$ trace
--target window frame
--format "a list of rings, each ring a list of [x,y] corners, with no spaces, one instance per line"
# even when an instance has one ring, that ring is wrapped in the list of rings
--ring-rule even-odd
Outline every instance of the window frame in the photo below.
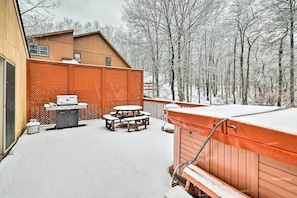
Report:
[[[79,63],[81,63],[81,53],[75,52],[74,55],[74,59]],[[77,57],[75,56],[78,55]]]
[[[39,51],[38,52],[39,56],[41,56],[48,57],[49,55],[49,46],[47,46],[39,45],[38,47]],[[41,53],[43,52],[46,52],[46,54]],[[45,50],[41,48],[43,48],[47,49]]]
[[[29,44],[29,53],[33,55],[38,55],[38,45],[33,44]],[[36,50],[36,53],[34,52],[32,52],[32,50],[33,47],[37,49],[34,49],[33,50],[35,51]]]
[[[111,60],[112,62],[111,57],[105,57],[105,65],[107,66],[111,66]]]
[[[29,44],[29,53],[32,55],[39,56],[48,57],[49,55],[49,46],[41,45],[33,44]]]

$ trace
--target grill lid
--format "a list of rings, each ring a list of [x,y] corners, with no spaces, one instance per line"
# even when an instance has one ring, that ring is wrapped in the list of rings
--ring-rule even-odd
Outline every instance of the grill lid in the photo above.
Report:
[[[78,104],[78,100],[77,95],[57,95],[57,105],[76,105]]]

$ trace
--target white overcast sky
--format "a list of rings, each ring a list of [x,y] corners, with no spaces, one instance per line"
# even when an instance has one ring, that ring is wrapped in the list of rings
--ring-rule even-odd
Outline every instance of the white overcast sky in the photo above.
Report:
[[[84,24],[87,22],[92,22],[98,20],[101,26],[109,25],[116,26],[120,26],[122,23],[121,19],[122,15],[121,13],[122,7],[125,3],[125,0],[61,0],[62,5],[52,13],[55,15],[54,22],[63,21],[64,18],[69,18],[75,20],[73,21],[78,21]]]

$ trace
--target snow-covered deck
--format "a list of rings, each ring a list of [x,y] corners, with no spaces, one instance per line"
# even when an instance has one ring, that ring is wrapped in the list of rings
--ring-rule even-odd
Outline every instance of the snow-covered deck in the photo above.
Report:
[[[1,161],[0,166],[0,192],[1,198],[12,198],[51,197],[59,198],[74,197],[95,198],[102,197],[106,198],[123,197],[136,198],[140,197],[144,198],[163,197],[170,188],[171,182],[171,178],[168,172],[168,167],[173,164],[173,134],[164,132],[160,129],[164,122],[150,117],[150,124],[146,130],[128,133],[126,129],[116,128],[116,132],[112,132],[106,129],[104,120],[95,120],[79,122],[80,127],[56,130],[51,126],[41,126],[40,133],[29,135],[25,133],[23,134],[8,156]]]

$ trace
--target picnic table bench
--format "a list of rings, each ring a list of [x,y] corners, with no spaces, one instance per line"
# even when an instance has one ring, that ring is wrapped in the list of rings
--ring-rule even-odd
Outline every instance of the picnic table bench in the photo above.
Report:
[[[126,105],[124,106],[117,106],[113,108],[117,111],[115,111],[108,114],[103,115],[106,124],[106,128],[110,129],[112,131],[116,130],[115,129],[115,122],[119,122],[123,124],[127,125],[128,131],[129,133],[131,128],[135,128],[133,129],[138,130],[139,126],[145,126],[145,130],[149,124],[149,117],[151,113],[143,111],[140,110],[141,106],[131,105]]]
[[[120,121],[120,119],[116,117],[109,114],[107,114],[103,115],[103,116],[105,120],[105,124],[106,128],[112,130],[110,131],[114,131],[114,127],[115,129],[114,125],[115,121]]]
[[[130,132],[130,129],[133,128],[135,129],[135,131],[139,130],[138,126],[144,126],[146,130],[147,126],[148,122],[149,124],[149,116],[145,115],[141,115],[143,116],[138,116],[125,118],[123,119],[125,123],[127,123],[128,132]]]
[[[141,115],[151,116],[151,113],[144,111],[139,111]]]
[[[151,116],[151,113],[149,112],[144,111],[140,111],[140,115]],[[149,119],[147,119],[147,125],[149,125]]]

